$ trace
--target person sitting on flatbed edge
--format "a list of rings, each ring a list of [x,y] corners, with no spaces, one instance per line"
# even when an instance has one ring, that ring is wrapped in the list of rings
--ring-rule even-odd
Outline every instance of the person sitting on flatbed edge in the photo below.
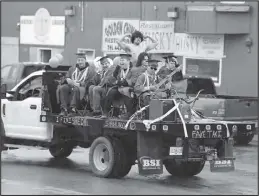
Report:
[[[60,97],[60,103],[61,111],[60,115],[66,115],[69,113],[75,114],[79,105],[81,100],[85,97],[87,92],[90,85],[94,84],[94,79],[96,74],[95,67],[96,66],[89,66],[89,63],[87,62],[85,53],[77,53],[77,64],[69,68],[64,81],[58,88],[58,92]],[[69,112],[69,108],[70,106],[70,110]]]
[[[108,56],[102,56],[97,62],[101,61],[100,62],[100,71],[98,74],[100,78],[100,82],[99,83],[95,85],[91,85],[89,88],[89,97],[91,109],[93,113],[93,116],[99,116],[103,113],[101,112],[102,106],[102,101],[106,94],[109,87],[112,86],[113,82],[115,81],[112,77],[113,71],[114,71],[116,66],[114,64],[112,65],[110,64]]]
[[[133,98],[131,96],[130,90],[132,85],[131,78],[131,71],[132,65],[130,61],[131,55],[129,54],[124,53],[120,54],[120,63],[116,68],[113,73],[113,77],[114,77],[116,81],[116,85],[111,88],[107,93],[107,95],[105,99],[104,100],[104,107],[102,119],[108,117],[108,114],[115,99],[117,101],[122,100],[126,107],[127,111],[126,117],[125,115],[124,118],[129,118],[135,111]]]

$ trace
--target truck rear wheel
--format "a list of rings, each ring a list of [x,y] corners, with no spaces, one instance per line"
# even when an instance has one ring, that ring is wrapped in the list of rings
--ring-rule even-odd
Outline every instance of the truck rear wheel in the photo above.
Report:
[[[70,145],[59,145],[58,144],[50,146],[49,151],[51,155],[55,158],[67,158],[72,152],[74,147]]]
[[[119,178],[123,177],[128,174],[131,168],[132,167],[127,164],[127,157],[124,149],[122,144],[119,139],[107,137],[100,137],[96,139],[95,139],[90,148],[89,156],[89,160],[92,172],[96,175],[100,177],[109,178]]]
[[[129,156],[126,152],[126,150],[121,141],[117,138],[113,138],[113,142],[114,146],[118,146],[117,147],[120,151],[121,156],[117,158],[121,158],[118,161],[118,166],[119,168],[114,172],[113,177],[120,178],[121,178],[127,175],[130,171],[132,166],[132,162],[129,158]]]
[[[249,134],[251,135],[246,135],[238,136],[234,137],[234,141],[236,145],[247,145],[253,140],[254,136],[254,134]]]
[[[174,160],[166,160],[164,163],[166,169],[170,174],[174,176],[189,177],[194,176],[198,174],[203,170],[205,163],[205,161],[193,162],[179,162],[179,163]]]

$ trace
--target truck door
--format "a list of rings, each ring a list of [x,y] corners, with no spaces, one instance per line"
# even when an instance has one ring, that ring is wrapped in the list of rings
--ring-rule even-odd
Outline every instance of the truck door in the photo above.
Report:
[[[6,137],[27,139],[33,140],[46,141],[51,140],[52,136],[52,125],[48,123],[40,122],[41,108],[42,98],[41,100],[42,94],[42,76],[33,76],[20,85],[15,92],[12,99],[5,99],[2,104],[2,116],[4,123]]]

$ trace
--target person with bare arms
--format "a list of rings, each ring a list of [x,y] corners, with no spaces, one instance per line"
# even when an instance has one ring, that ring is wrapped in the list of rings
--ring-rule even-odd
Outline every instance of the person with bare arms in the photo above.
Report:
[[[158,44],[159,43],[149,36],[143,36],[143,34],[142,33],[138,31],[135,31],[131,34],[127,34],[123,36],[120,40],[117,40],[117,43],[121,49],[122,49],[127,53],[131,54],[131,61],[133,65],[133,67],[135,67],[138,59],[139,54],[143,52],[147,52],[154,49]],[[143,46],[141,43],[147,39],[149,39],[153,42],[150,44],[145,45],[147,46]],[[132,43],[128,44],[123,40],[127,37],[131,38],[131,42]]]

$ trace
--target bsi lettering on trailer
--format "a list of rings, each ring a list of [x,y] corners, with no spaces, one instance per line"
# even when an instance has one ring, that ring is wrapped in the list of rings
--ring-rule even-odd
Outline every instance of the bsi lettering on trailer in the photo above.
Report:
[[[142,164],[142,169],[144,170],[157,169],[161,169],[162,166],[161,161],[160,159],[153,159],[149,157],[144,156],[139,159],[141,166]]]

